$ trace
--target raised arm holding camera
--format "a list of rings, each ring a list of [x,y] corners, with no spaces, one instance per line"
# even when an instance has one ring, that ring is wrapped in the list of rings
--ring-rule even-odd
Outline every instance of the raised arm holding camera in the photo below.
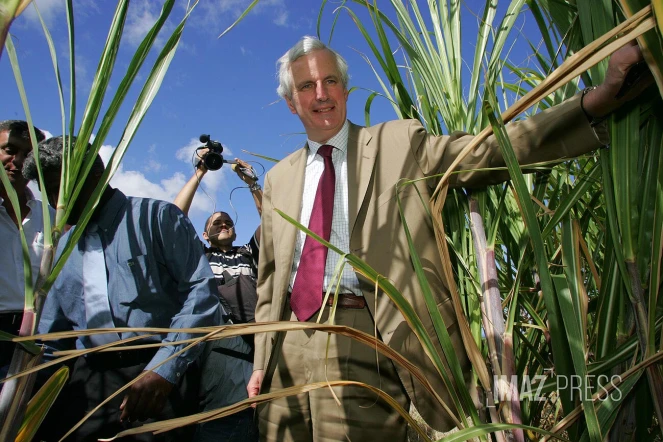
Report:
[[[230,215],[224,212],[213,212],[207,220],[202,236],[209,244],[206,254],[218,285],[218,295],[226,313],[224,319],[234,323],[253,322],[257,298],[256,289],[258,255],[260,236],[260,226],[247,244],[238,247],[233,244],[236,238],[235,224]],[[201,391],[201,411],[208,411],[235,403],[247,397],[246,386],[253,370],[253,340],[251,336],[246,339],[238,337],[211,342],[206,347],[202,364]],[[219,142],[210,140],[209,135],[202,135],[199,140],[205,145],[195,151],[198,159],[195,172],[173,201],[187,215],[194,196],[206,172],[220,170],[224,163],[230,164],[241,180],[248,185],[259,214],[262,208],[262,191],[256,175],[250,165],[241,160],[228,161],[223,158],[223,148]],[[257,441],[258,433],[252,410],[247,410],[229,416],[199,425],[196,432],[195,442],[228,441]]]
[[[259,215],[262,211],[262,188],[258,183],[258,179],[251,166],[247,163],[237,158],[232,161],[225,160],[222,155],[223,147],[218,141],[210,140],[209,135],[204,134],[200,136],[201,143],[205,143],[205,145],[197,149],[196,154],[199,160],[196,165],[196,169],[193,175],[181,190],[175,198],[174,202],[187,216],[195,193],[198,188],[203,177],[209,170],[214,171],[218,170],[222,167],[223,163],[231,164],[232,169],[236,172],[240,179],[248,185],[256,205]],[[259,237],[259,227],[255,234]]]

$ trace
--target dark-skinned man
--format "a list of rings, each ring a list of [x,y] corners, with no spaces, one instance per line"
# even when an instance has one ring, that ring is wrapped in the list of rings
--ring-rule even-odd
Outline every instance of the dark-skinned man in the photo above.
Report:
[[[0,241],[4,245],[0,257],[0,265],[3,270],[0,274],[0,330],[18,336],[21,325],[24,307],[25,282],[23,262],[23,252],[19,231],[19,224],[23,229],[29,253],[32,275],[32,283],[36,281],[40,266],[43,249],[43,214],[40,200],[35,198],[27,185],[28,181],[22,176],[22,168],[25,159],[32,149],[27,121],[17,120],[0,121],[0,160],[7,174],[10,184],[16,192],[20,214],[16,214],[3,184],[0,181]],[[5,376],[12,358],[14,344],[7,342],[0,342],[0,376]],[[35,134],[38,142],[44,140],[44,135],[40,130],[35,128]]]
[[[39,324],[39,333],[109,327],[162,327],[174,329],[171,333],[153,336],[140,342],[170,342],[197,337],[176,330],[222,324],[214,277],[194,229],[187,217],[175,205],[154,199],[128,197],[118,190],[107,186],[82,236],[48,295]],[[147,374],[87,420],[69,439],[83,441],[109,437],[142,421],[154,418],[159,420],[190,414],[197,406],[198,359],[203,346],[197,346],[166,362],[168,358],[186,345],[180,344],[149,349],[89,354],[76,360],[69,382],[53,408],[41,437],[56,440],[86,413],[128,382],[147,370]],[[56,204],[59,191],[63,137],[55,137],[38,145],[45,187],[51,206]],[[75,226],[104,171],[103,162],[98,155],[74,206],[67,223]],[[128,338],[137,334],[125,332],[77,337],[75,348],[85,349]],[[143,434],[133,440],[184,440],[189,436],[173,431],[157,436]],[[74,343],[62,340],[45,343],[47,356],[58,350],[70,349]],[[23,174],[29,179],[36,179],[35,161],[31,155],[26,161]],[[71,231],[61,239],[61,250]]]

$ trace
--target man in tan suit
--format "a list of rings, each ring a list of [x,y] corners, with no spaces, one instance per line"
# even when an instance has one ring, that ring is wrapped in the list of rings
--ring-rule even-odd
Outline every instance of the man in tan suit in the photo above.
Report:
[[[277,208],[311,228],[318,220],[327,233],[319,233],[340,249],[353,253],[389,279],[410,302],[435,342],[435,333],[413,269],[395,195],[396,185],[401,178],[415,179],[443,172],[472,137],[461,132],[439,137],[429,135],[417,120],[394,121],[364,129],[347,121],[348,67],[342,57],[313,37],[304,37],[279,60],[279,94],[285,99],[291,112],[300,118],[307,133],[308,145],[279,162],[266,176],[262,218],[262,238],[259,263],[257,321],[299,320],[316,322],[322,297],[329,284],[335,285],[334,274],[340,256],[330,250],[323,259],[324,274],[309,276],[316,273],[308,239],[272,209]],[[254,372],[248,387],[249,397],[291,386],[329,380],[356,380],[383,389],[405,408],[412,399],[428,423],[439,430],[453,426],[447,414],[411,375],[361,344],[332,334],[327,355],[327,333],[301,331],[256,336]],[[272,402],[259,408],[261,439],[273,441],[405,440],[405,421],[368,390],[356,387],[334,388],[342,406],[338,406],[327,388]],[[589,119],[605,116],[621,104],[615,97],[630,66],[642,58],[637,46],[627,46],[613,55],[605,83],[529,119],[509,125],[509,134],[520,163],[525,164],[574,157],[598,148],[607,143],[605,127],[591,127]],[[373,333],[375,324],[381,340],[419,367],[444,399],[447,391],[405,320],[386,295],[374,296],[373,285],[346,266],[341,276],[335,323]],[[420,180],[416,186],[407,186],[400,196],[409,230],[464,370],[469,368],[441,267],[431,222],[416,192],[417,188],[425,200],[431,195],[433,180]],[[490,138],[462,162],[458,170],[493,168],[504,165],[495,138]],[[508,173],[471,171],[451,176],[451,186],[478,187],[508,179]],[[325,203],[333,199],[333,214],[321,215]],[[332,189],[325,183],[332,169]],[[322,319],[326,321],[329,308],[324,306]]]

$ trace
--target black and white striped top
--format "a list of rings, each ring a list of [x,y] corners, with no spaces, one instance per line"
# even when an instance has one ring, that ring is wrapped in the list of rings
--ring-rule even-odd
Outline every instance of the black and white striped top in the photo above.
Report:
[[[215,248],[208,248],[206,253],[212,270],[216,278],[219,285],[224,283],[223,271],[228,271],[233,277],[242,274],[257,278],[257,266],[259,254],[259,246],[254,233],[249,242],[242,246],[234,246],[228,253]]]

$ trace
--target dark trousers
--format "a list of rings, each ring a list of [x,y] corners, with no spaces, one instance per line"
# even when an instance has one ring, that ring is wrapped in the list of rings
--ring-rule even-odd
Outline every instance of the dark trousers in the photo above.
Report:
[[[201,424],[197,428],[195,436],[195,442],[258,442],[258,429],[254,409],[250,408],[225,417]]]
[[[13,335],[18,335],[20,330],[23,316],[23,311],[19,312],[0,312],[0,330]],[[0,341],[0,377],[5,378],[7,374],[16,345],[15,343],[6,341]],[[0,391],[1,391],[4,384],[0,384]]]
[[[148,362],[131,363],[125,367],[126,362],[114,363],[108,356],[96,361],[93,358],[79,357],[76,361],[70,379],[44,421],[35,440],[46,441],[57,441],[91,410],[108,397],[140,374]],[[120,422],[120,406],[126,394],[121,393],[89,418],[77,431],[68,437],[67,441],[91,442],[101,438],[109,438],[126,429],[142,425],[143,423]],[[161,414],[157,419],[149,420],[144,423],[189,415],[196,412],[198,387],[197,382],[199,375],[196,364],[192,364],[187,371],[181,384],[173,389]],[[191,426],[154,436],[150,433],[122,438],[121,441],[168,441],[187,442],[191,439],[194,428]]]
[[[242,337],[232,337],[207,343],[203,355],[201,382],[201,411],[209,411],[221,408],[248,398],[246,386],[253,371],[253,349]],[[194,438],[194,442],[258,442],[258,430],[253,407],[240,412],[199,425]]]

